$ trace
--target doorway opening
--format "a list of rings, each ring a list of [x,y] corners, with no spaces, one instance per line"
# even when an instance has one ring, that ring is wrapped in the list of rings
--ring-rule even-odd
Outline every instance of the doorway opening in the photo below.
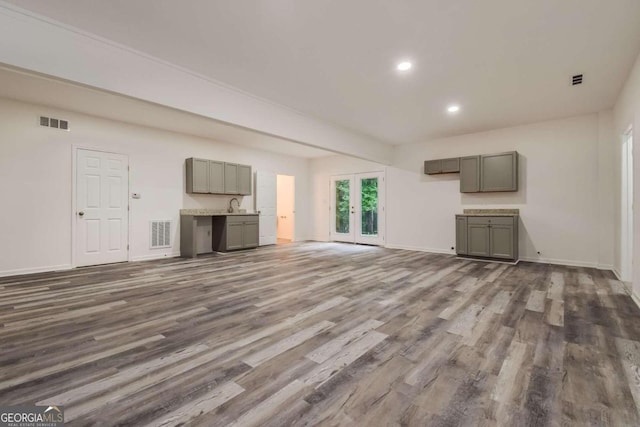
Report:
[[[284,244],[293,242],[295,239],[295,177],[287,175],[277,175],[276,189],[277,199],[276,203],[277,219],[276,233],[277,237],[277,244]]]
[[[384,245],[384,205],[385,197],[384,172],[372,172],[335,176],[331,178],[331,225],[330,236],[332,241],[337,241],[373,245]]]
[[[633,143],[632,128],[623,135],[622,148],[622,167],[621,216],[621,280],[630,282],[632,281],[633,245]]]

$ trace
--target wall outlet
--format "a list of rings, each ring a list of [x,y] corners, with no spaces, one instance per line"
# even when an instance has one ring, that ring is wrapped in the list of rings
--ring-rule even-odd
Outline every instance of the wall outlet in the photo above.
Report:
[[[135,199],[141,199],[141,194],[139,193],[132,193],[132,198]]]

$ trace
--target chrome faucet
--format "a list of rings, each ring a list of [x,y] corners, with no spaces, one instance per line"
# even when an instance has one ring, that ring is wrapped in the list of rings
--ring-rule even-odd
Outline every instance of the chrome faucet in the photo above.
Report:
[[[233,205],[233,201],[235,200],[237,204],[237,208],[239,209],[240,203],[237,198],[236,199],[235,197],[231,199],[230,202],[228,210],[229,213],[233,213],[234,211]]]

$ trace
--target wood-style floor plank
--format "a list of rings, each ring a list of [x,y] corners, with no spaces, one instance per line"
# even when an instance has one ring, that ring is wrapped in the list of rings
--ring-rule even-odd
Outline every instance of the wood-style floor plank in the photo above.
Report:
[[[355,425],[450,426],[640,425],[640,310],[609,271],[521,262],[516,266],[457,259],[453,256],[342,244],[300,243],[193,259],[172,259],[94,267],[0,279],[0,403],[6,405],[33,404],[64,406],[68,426],[118,425],[267,426]]]

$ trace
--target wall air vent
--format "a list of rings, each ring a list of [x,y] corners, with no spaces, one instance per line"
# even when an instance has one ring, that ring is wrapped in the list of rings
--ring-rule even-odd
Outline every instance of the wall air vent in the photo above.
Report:
[[[151,220],[150,223],[150,248],[154,249],[159,248],[166,248],[171,247],[171,220]]]
[[[579,75],[574,75],[572,78],[572,85],[577,85],[582,84],[583,80],[583,75],[581,74],[577,74]]]
[[[69,121],[60,119],[45,117],[46,116],[39,116],[39,122],[40,126],[49,127],[69,131]]]

